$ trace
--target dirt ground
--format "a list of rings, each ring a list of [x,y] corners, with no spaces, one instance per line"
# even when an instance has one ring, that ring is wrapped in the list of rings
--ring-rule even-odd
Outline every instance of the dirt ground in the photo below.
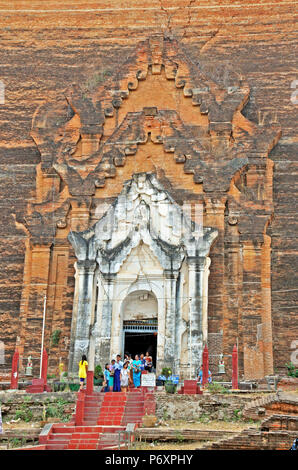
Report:
[[[42,429],[42,427],[39,421],[37,422],[29,422],[29,423],[19,420],[21,421],[13,422],[9,422],[5,423],[5,421],[2,425],[3,429],[4,432],[8,430],[14,430],[19,432],[20,430],[24,430],[29,431],[33,429]]]
[[[258,428],[258,423],[229,422],[217,421],[211,421],[208,423],[187,423],[184,421],[174,421],[168,420],[166,425],[162,425],[158,426],[158,429],[172,429],[181,430],[186,429],[209,430],[222,430],[240,432],[244,429],[254,427]],[[193,450],[198,449],[209,444],[209,441],[190,441],[186,442],[176,441],[174,442],[139,442],[135,444],[134,449],[137,450]]]
[[[194,442],[192,441],[193,442],[183,443],[176,442],[162,443],[157,444],[155,443],[148,444],[142,443],[138,443],[134,448],[134,450],[195,450],[209,444],[209,442],[205,441]]]
[[[201,423],[197,422],[193,423],[189,422],[173,420],[174,421],[168,420],[166,422],[167,425],[162,425],[158,426],[158,429],[179,429],[177,430],[186,429],[208,430],[212,430],[241,431],[249,427],[257,427],[258,423],[233,422],[217,421],[211,421],[207,423]]]

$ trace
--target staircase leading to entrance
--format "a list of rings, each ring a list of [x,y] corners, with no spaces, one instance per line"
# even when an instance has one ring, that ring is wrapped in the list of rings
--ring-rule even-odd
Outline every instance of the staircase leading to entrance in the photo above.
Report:
[[[77,408],[80,401],[82,404],[82,393],[83,395],[83,402],[82,423],[78,424],[77,419],[77,413],[75,413],[69,423],[50,424],[46,425],[39,437],[40,445],[35,449],[58,450],[90,450],[115,449],[127,447],[125,435],[129,427],[130,432],[140,425],[145,412],[153,412],[155,409],[154,393],[149,393],[144,389],[137,389],[131,388],[127,393],[117,392],[109,392],[105,393],[84,391],[78,393]],[[29,449],[33,450],[34,446]]]

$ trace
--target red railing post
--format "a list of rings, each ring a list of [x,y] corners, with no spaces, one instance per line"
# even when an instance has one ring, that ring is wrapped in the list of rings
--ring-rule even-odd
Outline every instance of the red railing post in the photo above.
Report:
[[[209,366],[209,354],[208,350],[207,345],[206,343],[203,353],[203,372],[202,383],[203,387],[207,382],[208,384]]]
[[[232,389],[238,389],[238,351],[235,343],[232,354]]]
[[[44,387],[46,387],[47,383],[47,377],[48,359],[48,355],[45,349],[43,351],[42,358],[42,362],[41,377],[44,381]]]
[[[94,375],[94,371],[89,371],[88,369],[87,374],[86,392],[89,396],[90,395],[93,393]]]
[[[18,389],[18,379],[19,373],[18,368],[19,358],[19,354],[18,350],[16,350],[13,357],[12,363],[11,380],[10,389]]]
[[[81,425],[83,425],[84,415],[84,408],[85,396],[85,392],[80,390],[78,393],[78,396],[76,405],[75,420],[75,424],[76,426]]]

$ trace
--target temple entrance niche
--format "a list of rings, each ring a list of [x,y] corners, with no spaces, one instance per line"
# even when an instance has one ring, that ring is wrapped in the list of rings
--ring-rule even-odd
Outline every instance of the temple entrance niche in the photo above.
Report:
[[[139,290],[129,294],[125,299],[122,306],[123,324],[123,344],[122,353],[130,353],[133,359],[137,353],[139,356],[142,352],[145,356],[147,350],[152,357],[154,366],[156,366],[157,340],[158,326],[158,303],[156,297],[152,292]]]
[[[71,232],[69,236],[77,257],[70,354],[69,370],[75,371],[82,353],[87,354],[91,367],[97,364],[104,364],[117,354],[124,352],[127,329],[131,321],[155,321],[158,331],[156,346],[156,369],[159,374],[163,367],[169,367],[176,373],[188,374],[201,363],[203,344],[207,341],[208,327],[208,280],[210,261],[209,254],[210,248],[217,235],[217,229],[197,225],[172,198],[153,173],[138,173],[124,183],[123,190],[96,224],[83,232]],[[182,347],[182,338],[189,354]]]

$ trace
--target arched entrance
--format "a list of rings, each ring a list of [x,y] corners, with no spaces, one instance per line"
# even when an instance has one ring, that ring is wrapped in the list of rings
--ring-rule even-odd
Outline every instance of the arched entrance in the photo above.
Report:
[[[122,304],[123,331],[122,336],[122,352],[131,354],[133,359],[137,353],[139,356],[142,352],[145,356],[147,350],[152,357],[154,367],[156,367],[157,347],[158,317],[158,303],[155,295],[151,292],[144,290],[138,290],[127,295]]]
[[[217,229],[196,225],[159,182],[155,174],[141,172],[125,183],[122,191],[100,220],[88,231],[72,232],[69,238],[77,255],[75,299],[72,323],[72,335],[70,359],[70,370],[75,369],[83,353],[88,353],[89,362],[104,364],[120,352],[141,353],[151,346],[152,354],[156,356],[156,374],[160,373],[163,367],[169,367],[176,373],[192,375],[201,362],[203,343],[207,341],[208,280],[210,260],[208,256],[211,245],[217,235]],[[158,325],[158,336],[154,335]]]

